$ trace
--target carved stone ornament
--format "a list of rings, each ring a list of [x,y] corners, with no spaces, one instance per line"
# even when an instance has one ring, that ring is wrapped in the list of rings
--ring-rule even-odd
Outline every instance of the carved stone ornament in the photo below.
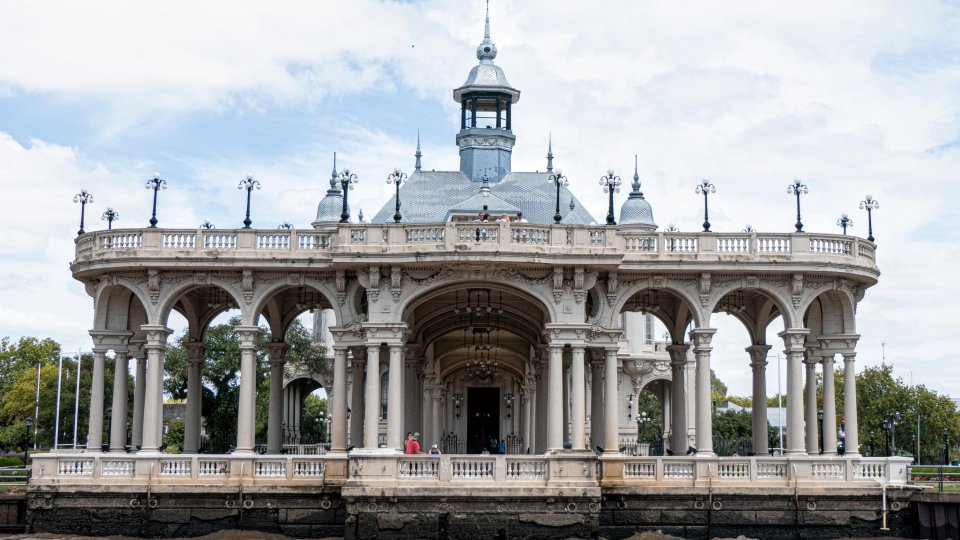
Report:
[[[577,304],[582,304],[584,301],[586,297],[586,291],[580,290],[578,290],[574,292],[575,300]]]
[[[243,269],[241,285],[245,303],[249,305],[252,301],[254,280],[253,271],[249,269]]]
[[[518,281],[527,285],[541,285],[547,283],[549,275],[544,275],[540,277],[532,276],[511,267],[512,268],[507,268],[496,270],[490,278],[494,280],[505,281]]]
[[[563,290],[561,289],[555,289],[551,292],[553,292],[553,296],[556,304],[560,304],[562,299],[563,294]]]
[[[155,306],[158,302],[160,289],[160,280],[161,280],[159,271],[155,269],[148,270],[147,280],[149,293],[151,301]]]

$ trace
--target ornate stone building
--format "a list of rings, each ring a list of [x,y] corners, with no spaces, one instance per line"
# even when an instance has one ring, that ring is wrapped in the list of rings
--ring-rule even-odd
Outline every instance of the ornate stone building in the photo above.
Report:
[[[659,231],[636,172],[617,224],[600,225],[559,179],[549,153],[545,172],[517,172],[510,166],[515,137],[510,113],[521,97],[495,61],[488,21],[476,64],[452,97],[460,104],[459,171],[425,171],[418,146],[415,169],[400,190],[401,206],[391,197],[369,223],[350,222],[341,182],[351,174],[335,167],[311,230],[133,229],[91,232],[77,237],[72,273],[93,299],[94,372],[87,453],[38,457],[44,468],[33,480],[36,486],[115,484],[127,486],[249,486],[322,486],[326,504],[344,503],[356,532],[367,515],[402,512],[382,498],[437,502],[436,497],[499,494],[534,513],[577,515],[571,535],[596,526],[601,501],[654,485],[664,490],[687,487],[857,485],[875,490],[878,481],[903,481],[902,462],[859,458],[855,378],[857,304],[878,278],[874,243],[850,236],[810,233],[684,233]],[[281,430],[303,398],[284,398],[283,377],[286,327],[309,307],[324,309],[331,319],[333,373],[327,387],[332,413],[331,451],[322,457],[281,454]],[[713,316],[722,312],[734,315],[749,330],[742,363],[753,372],[754,457],[718,458],[714,452],[710,387]],[[232,307],[239,309],[242,363],[236,451],[220,456],[199,454],[202,335],[215,316]],[[188,321],[189,383],[185,453],[174,457],[161,452],[162,383],[169,315],[176,310]],[[647,387],[661,399],[667,456],[631,456],[619,453],[619,437],[635,434],[627,397]],[[785,456],[767,457],[765,360],[774,346],[786,354],[788,437]],[[266,455],[254,454],[255,352],[262,323],[269,327],[270,401]],[[406,456],[400,451],[407,431],[420,431],[424,443],[457,444],[442,456]],[[114,384],[112,436],[103,440],[103,385]],[[838,355],[846,373],[843,410],[836,410],[833,372]],[[476,455],[500,438],[513,440],[512,455]],[[836,418],[846,414],[846,456],[836,456]],[[117,380],[103,381],[106,352],[116,352]],[[819,455],[816,412],[824,410],[824,455]],[[127,362],[135,362],[136,391],[127,396]],[[135,409],[132,440],[122,424],[128,405]],[[652,338],[653,316],[666,327],[667,341]],[[768,337],[767,327],[779,316],[786,330]],[[823,375],[823,401],[817,402],[817,372]],[[141,446],[134,454],[121,453],[130,444]],[[477,506],[479,513],[505,510]]]

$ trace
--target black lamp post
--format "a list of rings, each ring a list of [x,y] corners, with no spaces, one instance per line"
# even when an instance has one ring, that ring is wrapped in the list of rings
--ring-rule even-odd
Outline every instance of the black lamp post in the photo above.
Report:
[[[401,172],[400,168],[395,168],[393,172],[387,177],[387,185],[395,184],[396,191],[395,192],[395,213],[393,217],[396,224],[401,222],[402,217],[400,211],[401,204],[399,196],[400,186],[406,182],[408,178],[406,173]]]
[[[714,184],[710,183],[708,179],[703,179],[702,182],[695,187],[695,193],[700,194],[702,193],[704,197],[704,209],[705,220],[703,224],[703,232],[710,232],[710,227],[708,209],[708,194],[717,192]]]
[[[324,412],[320,411],[317,416],[318,430],[319,434],[318,435],[318,442],[324,442],[324,425],[326,416]]]
[[[950,465],[949,454],[949,432],[947,427],[943,428],[944,444],[944,465]]]
[[[637,415],[638,435],[638,444],[646,442],[646,424],[650,419],[648,414],[646,411],[642,411]]]
[[[277,229],[282,229],[291,230],[293,227],[293,225],[287,221],[285,221],[277,227],[279,228]]]
[[[889,436],[890,430],[890,423],[886,420],[882,420],[881,426],[884,432],[885,442],[885,455],[889,456],[890,454]]]
[[[818,410],[817,419],[818,417],[818,430],[820,442],[819,447],[819,454],[824,454],[823,440],[824,442],[823,426],[823,422],[824,414],[823,410]]]
[[[92,204],[94,201],[92,194],[83,188],[81,188],[80,193],[76,194],[73,202],[81,204],[81,212],[80,227],[77,234],[81,235],[85,233],[84,227],[85,209],[86,204]]]
[[[747,224],[745,228],[744,228],[742,232],[749,233],[754,233],[758,231],[751,225],[753,224]]]
[[[601,177],[599,182],[603,189],[604,193],[609,193],[609,205],[606,220],[606,225],[616,225],[614,214],[613,197],[615,192],[619,193],[622,182],[621,178],[619,176],[615,176],[613,169],[609,169],[606,175]]]
[[[348,209],[348,190],[353,190],[355,185],[359,182],[357,175],[348,169],[344,169],[337,177],[340,183],[343,195],[342,210],[340,223],[349,223],[349,219],[350,215]]]
[[[26,467],[28,459],[28,453],[30,433],[30,429],[33,423],[33,419],[30,417],[25,418],[26,432],[23,439],[24,453],[24,466]]]
[[[808,193],[808,189],[806,185],[802,184],[799,179],[795,179],[792,184],[788,185],[787,190],[787,194],[795,194],[796,198],[797,214],[797,220],[795,227],[797,232],[802,232],[803,226],[801,219],[800,208],[800,195]]]
[[[843,235],[847,235],[847,228],[853,226],[853,220],[849,218],[847,214],[843,213],[840,218],[838,218],[837,222],[837,226],[842,227]]]
[[[875,432],[872,430],[868,432],[869,437],[870,451],[870,457],[874,457],[876,452],[875,449]]]
[[[874,238],[872,232],[872,210],[880,208],[878,202],[869,194],[867,194],[864,200],[860,202],[859,209],[866,209],[868,213],[868,241],[874,242]]]
[[[560,188],[563,186],[568,186],[569,184],[567,177],[563,175],[561,170],[557,169],[554,173],[549,176],[548,180],[556,185],[556,206],[554,218],[555,223],[560,224],[562,217],[560,211]],[[611,207],[612,209],[612,202]]]
[[[215,225],[208,220],[206,220],[198,226],[202,229],[208,230],[215,229]]]
[[[102,214],[101,219],[108,222],[108,230],[112,230],[112,223],[119,220],[119,213],[112,208],[113,207],[108,207],[106,211]]]
[[[249,174],[244,181],[243,179],[238,185],[238,190],[246,190],[247,197],[246,198],[246,216],[243,222],[245,229],[249,229],[252,222],[250,215],[251,193],[255,187],[258,191],[262,187],[259,181],[256,180]]]
[[[159,177],[159,173],[154,173],[154,177],[146,181],[145,189],[153,189],[153,197],[152,216],[149,222],[150,224],[150,228],[156,228],[158,221],[156,217],[157,199],[157,192],[161,189],[167,189],[167,182]]]

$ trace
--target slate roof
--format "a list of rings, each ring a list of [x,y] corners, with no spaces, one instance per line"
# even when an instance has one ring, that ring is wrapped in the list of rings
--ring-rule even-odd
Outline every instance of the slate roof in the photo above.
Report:
[[[460,171],[419,171],[410,176],[410,181],[401,187],[401,211],[403,223],[445,222],[453,209],[459,213],[474,214],[482,210],[483,200],[479,195],[481,182],[472,181]],[[491,196],[486,203],[491,214],[511,213],[511,217],[519,209],[531,223],[548,224],[554,222],[556,188],[548,179],[550,172],[510,172],[499,181],[489,181]],[[561,187],[561,213],[567,223],[598,223],[569,190]],[[388,223],[393,221],[395,198],[391,197],[370,221],[374,223]],[[575,201],[575,207],[572,211],[564,202]],[[493,208],[501,205],[500,201],[509,205],[509,209]],[[498,201],[492,207],[492,201]]]

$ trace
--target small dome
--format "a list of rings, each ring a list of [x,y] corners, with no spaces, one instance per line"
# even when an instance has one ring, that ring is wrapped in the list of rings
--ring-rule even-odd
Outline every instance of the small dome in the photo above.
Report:
[[[503,70],[497,65],[490,63],[486,64],[482,63],[477,65],[472,68],[465,82],[462,86],[465,87],[485,86],[496,87],[510,87]]]
[[[316,218],[313,225],[321,224],[336,223],[340,221],[342,209],[342,192],[338,189],[330,189],[318,205]]]
[[[657,227],[653,217],[651,205],[646,201],[642,194],[635,196],[632,194],[623,204],[620,211],[620,225],[632,225],[649,227],[654,231]]]

